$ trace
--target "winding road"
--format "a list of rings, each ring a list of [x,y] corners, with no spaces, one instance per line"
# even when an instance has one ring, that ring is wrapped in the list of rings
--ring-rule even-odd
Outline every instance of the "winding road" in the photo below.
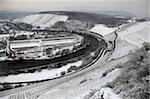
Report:
[[[31,99],[35,99],[39,96],[43,94],[49,90],[53,87],[67,81],[71,80],[73,78],[77,77],[86,73],[89,71],[93,70],[102,66],[105,64],[110,62],[111,61],[107,61],[110,57],[114,50],[116,45],[116,41],[117,37],[118,37],[117,32],[123,31],[125,29],[129,27],[127,26],[126,27],[122,27],[122,28],[112,33],[116,34],[115,35],[114,41],[113,45],[109,45],[112,46],[112,50],[109,50],[105,49],[101,50],[101,51],[97,59],[93,60],[95,61],[91,63],[93,64],[89,64],[89,66],[77,72],[70,75],[69,75],[52,80],[39,83],[30,85],[23,87],[18,88],[5,91],[0,92],[0,99],[4,99],[2,98],[6,96],[10,99],[27,99],[25,98]],[[133,25],[128,26],[130,27],[131,26]],[[94,35],[96,35],[95,33]]]

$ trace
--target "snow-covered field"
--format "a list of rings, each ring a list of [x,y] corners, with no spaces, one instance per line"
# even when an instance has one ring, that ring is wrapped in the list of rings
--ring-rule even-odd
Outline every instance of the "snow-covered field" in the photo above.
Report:
[[[42,80],[46,79],[50,79],[54,78],[59,77],[61,76],[61,72],[65,71],[66,73],[67,71],[71,66],[75,66],[78,67],[82,65],[82,60],[72,63],[68,63],[67,65],[63,66],[60,68],[56,69],[52,69],[48,70],[48,69],[40,71],[42,72],[28,73],[15,75],[11,75],[4,77],[0,77],[0,81],[1,83],[8,82],[18,82],[33,81]]]
[[[22,48],[27,47],[42,46],[47,46],[47,45],[51,46],[58,45],[63,44],[61,45],[66,44],[70,44],[78,42],[77,39],[73,38],[75,39],[72,38],[70,39],[62,39],[56,40],[42,41],[41,39],[37,40],[38,39],[34,40],[25,40],[23,41],[25,42],[21,42],[24,40],[21,41],[17,40],[17,42],[13,41],[15,42],[12,42],[10,47],[13,48]]]
[[[19,18],[12,21],[17,22],[22,22],[34,25],[35,26],[39,26],[43,28],[48,27],[49,27],[55,24],[56,22],[61,21],[65,22],[68,18],[68,16],[62,15],[47,14],[33,14],[35,15],[31,15],[21,18]]]
[[[110,28],[106,26],[103,24],[98,24],[94,26],[90,31],[100,34],[103,36],[113,32],[118,29],[117,27],[113,28]]]
[[[141,47],[144,42],[149,42],[150,40],[150,21],[145,21],[147,22],[142,22],[136,23],[124,30],[122,30],[118,32],[117,31],[118,37],[118,39],[116,41],[116,47],[112,56],[111,57],[112,59],[116,59],[126,55],[129,54],[130,51],[132,50],[132,51],[136,50],[136,49]],[[114,34],[111,33],[104,36],[104,37],[108,39],[110,38],[108,37],[112,37],[110,36]]]
[[[127,29],[118,33],[118,35],[121,39],[125,40],[130,43],[138,47],[141,47],[142,46],[142,42],[143,44],[146,40],[146,42],[150,42],[150,21],[148,21],[146,22],[136,23],[134,26],[130,27]]]

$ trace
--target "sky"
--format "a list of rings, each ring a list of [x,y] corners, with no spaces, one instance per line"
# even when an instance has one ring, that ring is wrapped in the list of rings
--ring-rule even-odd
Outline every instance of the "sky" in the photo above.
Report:
[[[123,11],[135,14],[135,15],[140,16],[148,17],[150,14],[150,0],[0,0],[0,10],[4,10],[25,11],[83,11],[95,12],[102,11]]]

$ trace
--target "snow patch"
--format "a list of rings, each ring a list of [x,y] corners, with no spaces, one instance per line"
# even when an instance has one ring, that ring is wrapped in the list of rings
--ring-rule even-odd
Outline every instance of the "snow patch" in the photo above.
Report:
[[[99,98],[106,99],[122,99],[122,98],[118,96],[118,95],[114,93],[112,89],[108,87],[104,87],[106,88],[101,88],[101,90],[96,92],[90,99],[101,99]]]
[[[66,73],[68,69],[72,66],[76,66],[78,67],[82,65],[82,60],[72,63],[68,63],[67,65],[63,66],[60,68],[48,70],[49,69],[42,70],[41,72],[29,73],[15,75],[11,75],[4,77],[1,78],[0,76],[1,79],[0,80],[1,83],[8,82],[18,82],[33,81],[42,80],[46,79],[50,79],[54,78],[59,77],[61,76],[61,72],[65,71]]]
[[[96,25],[89,31],[94,32],[95,32],[102,35],[103,36],[113,32],[118,29],[117,27],[113,28],[110,28],[102,24],[98,24]]]

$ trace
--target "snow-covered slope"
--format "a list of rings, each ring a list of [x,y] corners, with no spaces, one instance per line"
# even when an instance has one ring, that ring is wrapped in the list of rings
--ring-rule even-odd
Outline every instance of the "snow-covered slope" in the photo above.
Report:
[[[129,52],[132,50],[133,51],[137,49],[138,48],[142,47],[142,44],[145,42],[150,42],[150,21],[146,21],[144,22],[140,22],[134,23],[128,26],[124,26],[127,27],[119,31],[117,31],[118,37],[118,39],[116,41],[116,47],[111,57],[111,59],[116,59],[126,55],[130,53]],[[111,40],[111,35],[112,37],[113,33],[109,33],[111,34],[108,34],[104,36],[107,40]]]
[[[94,26],[90,31],[100,34],[103,36],[113,32],[118,29],[117,27],[113,28],[110,28],[102,24],[98,24]]]
[[[38,99],[49,99],[50,96],[53,99],[89,99],[92,97],[88,95],[96,89],[99,89],[108,82],[110,82],[114,80],[119,74],[120,76],[120,69],[117,69],[109,73],[106,77],[102,78],[101,77],[101,76],[103,72],[103,70],[98,69],[93,72],[88,72],[90,73],[80,76],[82,77],[76,78],[75,79],[64,83],[55,87],[51,90],[47,91],[45,94],[41,95]],[[107,93],[110,93],[110,91],[105,91],[107,96]],[[107,99],[114,99],[112,98],[104,98]],[[100,99],[98,98],[93,98],[96,99]],[[111,94],[111,96],[113,95],[115,94]],[[115,95],[116,97],[118,96],[116,95]]]
[[[120,38],[118,38],[116,42],[116,47],[111,57],[111,59],[116,59],[126,55],[130,53],[129,52],[132,50],[135,50],[137,47],[134,45],[128,42],[127,41]]]
[[[68,16],[62,15],[47,14],[33,14],[35,15],[31,15],[21,18],[19,18],[12,21],[17,22],[22,22],[34,25],[35,26],[45,27],[49,27],[55,24],[56,22],[61,21],[65,22],[68,18]]]
[[[141,47],[142,45],[142,43],[146,42],[150,42],[150,21],[145,21],[147,22],[143,22],[139,23],[141,22],[135,24],[127,29],[118,33],[119,38],[120,38],[127,41],[127,42],[132,44],[137,47]]]

